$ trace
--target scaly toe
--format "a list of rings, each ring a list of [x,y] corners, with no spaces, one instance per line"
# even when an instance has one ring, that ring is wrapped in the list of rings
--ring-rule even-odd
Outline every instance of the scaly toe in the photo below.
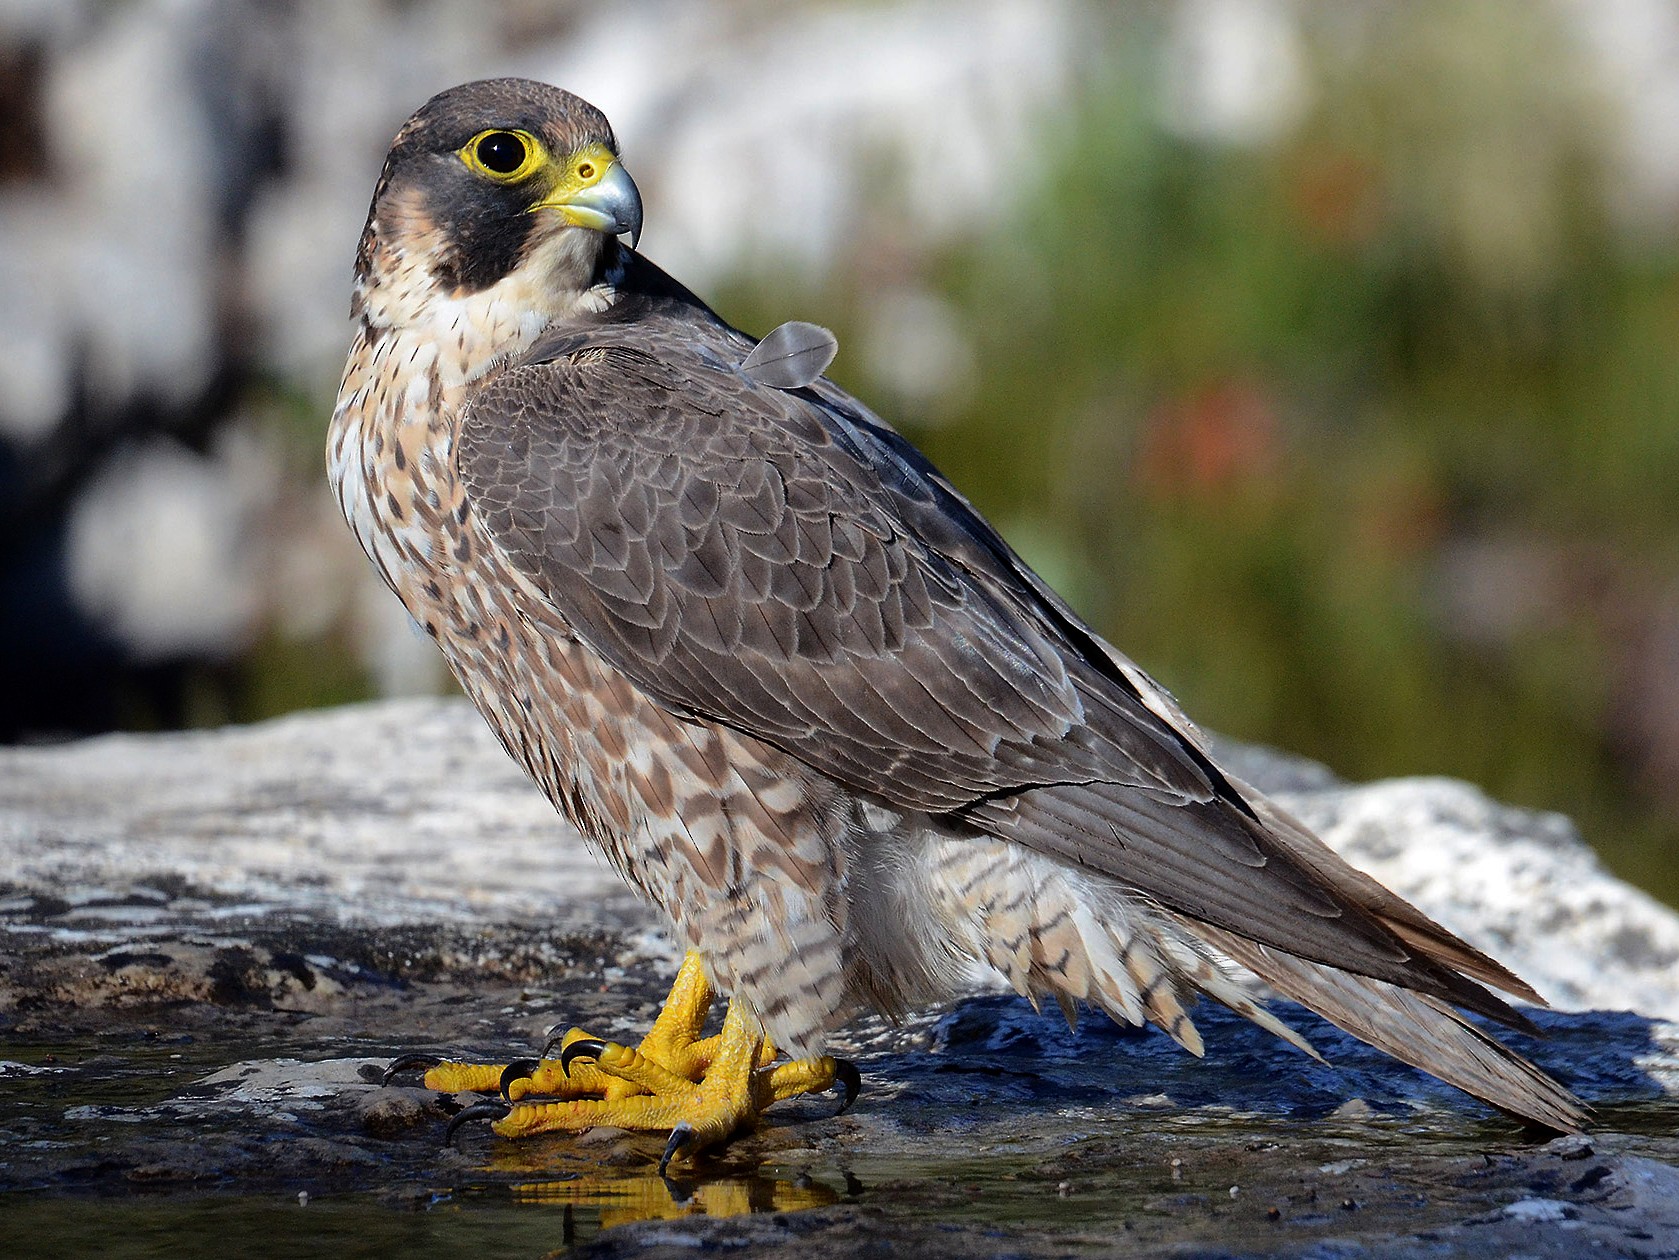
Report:
[[[603,1073],[592,1061],[582,1060],[572,1063],[568,1071],[557,1059],[546,1059],[538,1062],[526,1060],[510,1066],[501,1078],[502,1094],[508,1103],[600,1099],[607,1097],[607,1091],[623,1084]],[[528,1069],[515,1072],[511,1068]]]
[[[861,1078],[855,1065],[846,1060],[824,1056],[819,1058],[795,1060],[756,1070],[753,1079],[753,1094],[758,1106],[762,1109],[774,1102],[837,1088],[841,1090],[842,1102],[837,1114],[843,1114],[854,1102],[860,1090]]]

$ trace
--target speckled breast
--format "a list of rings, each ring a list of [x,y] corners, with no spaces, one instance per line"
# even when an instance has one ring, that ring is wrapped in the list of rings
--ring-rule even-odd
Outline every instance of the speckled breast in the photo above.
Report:
[[[729,803],[742,794],[741,758],[728,733],[673,717],[578,639],[542,592],[502,561],[467,500],[450,457],[470,383],[445,383],[461,374],[453,363],[437,370],[435,345],[389,331],[357,337],[329,433],[328,472],[344,514],[383,579],[441,648],[455,676],[508,750],[564,814],[645,898],[668,909],[682,928],[683,907],[705,904],[744,869],[729,813],[776,811],[775,793],[756,783],[746,805]],[[762,818],[762,831],[806,841],[774,856],[779,867],[821,860],[810,820]],[[792,815],[805,813],[797,794],[785,804]]]
[[[446,364],[440,371],[435,346],[387,329],[382,335],[364,331],[353,346],[331,427],[328,454],[329,477],[347,520],[380,575],[420,625],[437,641],[456,677],[508,750],[575,825],[602,848],[627,878],[646,871],[622,851],[623,839],[634,832],[631,801],[621,792],[602,793],[591,769],[626,755],[638,706],[621,679],[615,679],[523,578],[501,563],[464,496],[450,454],[467,386]]]

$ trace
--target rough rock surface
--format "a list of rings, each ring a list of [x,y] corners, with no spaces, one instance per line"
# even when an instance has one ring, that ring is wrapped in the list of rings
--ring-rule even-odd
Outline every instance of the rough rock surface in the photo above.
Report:
[[[1197,1062],[1162,1038],[1087,1019],[1077,1030],[979,985],[974,998],[892,1029],[865,1021],[847,1034],[867,1084],[858,1107],[837,1121],[822,1098],[784,1106],[756,1134],[686,1168],[671,1186],[651,1175],[657,1140],[612,1132],[511,1144],[472,1131],[451,1151],[437,1144],[451,1101],[416,1087],[376,1088],[377,1066],[403,1048],[526,1054],[556,1021],[628,1038],[650,1018],[676,959],[656,920],[563,828],[462,702],[405,702],[294,717],[254,728],[0,751],[0,1175],[13,1254],[144,1254],[154,1234],[185,1256],[283,1236],[320,1248],[352,1232],[362,1254],[577,1248],[586,1255],[688,1255],[698,1246],[769,1255],[859,1255],[911,1244],[929,1255],[1239,1254],[1334,1255],[1679,1255],[1679,918],[1601,871],[1564,819],[1502,807],[1464,784],[1428,779],[1348,787],[1315,766],[1253,749],[1226,750],[1240,774],[1275,792],[1352,859],[1524,973],[1560,1007],[1538,1016],[1547,1038],[1519,1043],[1598,1108],[1593,1136],[1545,1145],[1461,1095],[1293,1011],[1336,1068],[1323,1068],[1235,1018],[1204,1010],[1209,1057]]]

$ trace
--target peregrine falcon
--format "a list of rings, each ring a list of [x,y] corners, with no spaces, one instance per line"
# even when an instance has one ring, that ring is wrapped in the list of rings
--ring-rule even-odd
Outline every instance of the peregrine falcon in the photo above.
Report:
[[[1314,1055],[1309,1044],[1249,994],[1253,976],[1362,1039],[1513,1114],[1565,1132],[1582,1128],[1586,1111],[1564,1087],[1467,1021],[1460,1010],[1526,1029],[1530,1023],[1490,989],[1539,1002],[1523,981],[1345,862],[1264,796],[1222,769],[1174,698],[1077,616],[916,448],[824,375],[833,341],[811,325],[788,325],[758,344],[637,252],[642,206],[605,116],[578,97],[534,81],[497,79],[441,92],[402,126],[385,161],[356,258],[353,344],[329,432],[329,475],[346,518],[383,578],[429,634],[503,745],[562,813],[669,922],[687,955],[665,1008],[637,1048],[569,1031],[552,1058],[503,1064],[427,1063],[432,1088],[502,1090],[496,1130],[505,1135],[605,1125],[670,1132],[666,1155],[726,1139],[776,1100],[837,1086],[854,1096],[856,1070],[822,1053],[831,1033],[863,1011],[890,1016],[959,992],[972,964],[989,964],[1032,1003],[1091,1004],[1122,1023],[1153,1023],[1194,1055],[1203,1051],[1189,1008],[1204,994]],[[714,989],[729,997],[720,1033],[701,1037]]]

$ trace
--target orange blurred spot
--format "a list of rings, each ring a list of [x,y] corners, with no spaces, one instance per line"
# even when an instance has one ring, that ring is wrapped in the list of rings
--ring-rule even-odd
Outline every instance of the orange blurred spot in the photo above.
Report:
[[[1234,378],[1211,383],[1157,408],[1147,420],[1135,475],[1146,491],[1166,497],[1219,496],[1241,486],[1271,482],[1279,460],[1280,433],[1275,409],[1267,393],[1252,379]]]

